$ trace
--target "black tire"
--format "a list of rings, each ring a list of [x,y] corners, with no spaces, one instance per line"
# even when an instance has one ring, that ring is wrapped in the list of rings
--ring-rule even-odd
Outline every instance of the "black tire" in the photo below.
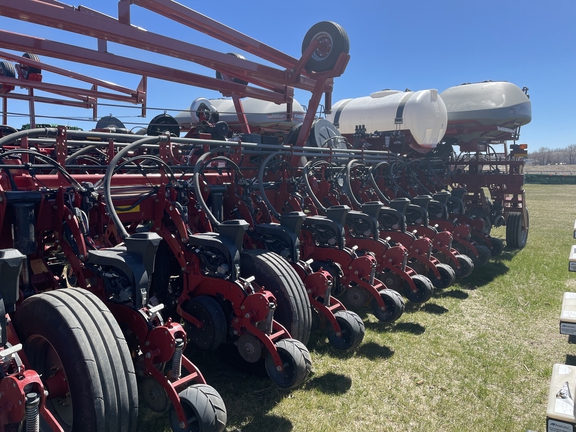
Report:
[[[219,393],[211,386],[204,384],[197,384],[189,387],[179,393],[180,400],[186,413],[188,423],[188,427],[184,428],[181,427],[177,414],[173,406],[170,409],[170,421],[173,432],[223,432],[227,422],[227,411],[223,400]]]
[[[248,81],[243,80],[239,78],[234,77],[230,77],[230,81],[238,84],[245,85],[249,85]],[[237,53],[226,53],[240,59],[244,59],[246,58],[242,55]],[[220,71],[216,71],[216,78],[220,80],[224,80],[224,78],[221,72]]]
[[[22,73],[24,79],[28,80],[31,73],[39,74],[41,73],[41,69],[23,64],[20,65],[20,66]],[[25,53],[21,56],[35,61],[40,61],[39,57],[35,54],[29,53]]]
[[[340,326],[342,333],[339,337],[335,331],[333,326],[330,325],[327,329],[327,337],[331,344],[336,348],[340,350],[348,350],[353,349],[361,343],[365,334],[365,326],[363,321],[356,313],[346,310],[340,310],[334,314],[337,321]]]
[[[348,53],[350,48],[349,38],[343,28],[336,23],[328,21],[323,21],[312,26],[305,35],[302,45],[302,54],[305,51],[314,39],[319,39],[323,42],[322,46],[318,47],[306,64],[306,70],[318,72],[333,70],[337,60],[341,53]]]
[[[0,76],[4,76],[8,78],[15,78],[16,76],[16,72],[14,64],[10,62],[3,60],[4,61],[0,61]],[[8,86],[4,87],[4,85],[0,83],[0,93],[11,91],[13,88],[12,86]]]
[[[504,248],[504,245],[502,240],[498,238],[491,237],[490,240],[491,245],[490,250],[492,258],[501,254]]]
[[[456,278],[456,274],[453,268],[446,264],[440,263],[435,266],[440,274],[440,279],[437,279],[432,271],[429,272],[428,277],[434,286],[435,288],[442,289],[446,288],[454,284]]]
[[[282,339],[275,344],[282,361],[284,370],[278,371],[269,351],[266,356],[265,363],[266,371],[271,380],[278,386],[282,388],[293,388],[298,386],[304,382],[310,373],[311,365],[310,354],[304,345],[299,341],[292,339]]]
[[[64,399],[48,398],[48,407],[66,431],[99,432],[120,432],[136,430],[138,413],[138,391],[134,367],[126,341],[115,319],[105,305],[95,296],[87,291],[75,287],[35,295],[26,299],[18,309],[14,321],[15,327],[30,363],[30,367],[38,372],[46,382],[61,367],[70,389]],[[68,407],[59,402],[69,403]]]
[[[487,264],[491,258],[491,254],[489,248],[485,246],[481,245],[475,245],[476,250],[478,253],[478,257],[472,254],[470,257],[474,263],[475,268],[478,268],[483,266]]]
[[[385,310],[380,309],[377,301],[373,298],[371,302],[372,311],[378,320],[385,323],[390,323],[396,321],[404,313],[405,307],[404,301],[399,293],[390,289],[385,289],[378,291],[385,305]]]
[[[457,254],[456,257],[460,266],[459,268],[453,267],[457,279],[468,277],[467,276],[471,275],[475,267],[473,260],[469,256],[462,254]]]
[[[529,222],[528,222],[525,227],[523,215],[521,212],[512,212],[508,214],[506,222],[506,242],[509,247],[516,249],[521,249],[526,246],[529,228]],[[526,208],[527,219],[529,221],[528,212]]]
[[[284,258],[273,252],[258,250],[241,252],[241,277],[247,277],[254,276],[258,284],[268,290],[276,297],[277,305],[274,315],[275,320],[284,326],[290,333],[291,337],[304,343],[308,343],[312,326],[312,318],[311,307],[307,292],[299,276]]]
[[[225,314],[218,302],[209,296],[197,296],[189,300],[184,307],[185,311],[203,323],[203,327],[199,328],[192,324],[187,322],[185,324],[185,329],[190,343],[200,350],[205,351],[212,351],[217,349],[226,339],[228,326]]]
[[[434,290],[433,284],[429,278],[425,276],[417,274],[411,277],[411,278],[417,291],[413,292],[410,286],[407,282],[404,283],[403,288],[403,293],[406,298],[411,302],[417,304],[421,304],[427,301],[432,297]]]

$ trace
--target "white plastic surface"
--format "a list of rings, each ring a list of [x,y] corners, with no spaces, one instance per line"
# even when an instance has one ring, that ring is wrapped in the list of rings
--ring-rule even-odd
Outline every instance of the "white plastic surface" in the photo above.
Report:
[[[412,92],[403,92],[395,90],[386,90],[373,93],[369,96],[339,101],[332,106],[332,113],[327,115],[327,119],[336,124],[341,134],[354,134],[356,125],[364,125],[368,133],[393,131],[398,130],[409,130],[417,144],[425,148],[435,148],[444,136],[447,124],[447,112],[445,104],[435,89]]]
[[[565,427],[576,424],[576,420],[574,416],[574,395],[576,388],[576,367],[562,364],[555,364],[553,367],[547,409],[547,421],[548,431],[563,431]],[[572,431],[571,428],[566,430]]]
[[[277,104],[270,102],[252,98],[242,98],[241,102],[248,121],[249,125],[253,127],[268,127],[277,125],[282,129],[289,129],[294,125],[303,121],[305,115],[305,111],[301,104],[295,100],[293,102],[293,117],[292,121],[288,122],[287,117],[287,108],[286,104]],[[199,98],[192,102],[190,109],[179,113],[175,117],[181,127],[185,129],[192,127],[197,123],[197,117],[195,113],[197,102],[199,100],[207,101],[219,112],[219,120],[227,123],[231,126],[238,125],[239,121],[232,99],[209,99]]]
[[[576,293],[570,292],[565,292],[563,296],[560,318],[560,334],[576,335]]]

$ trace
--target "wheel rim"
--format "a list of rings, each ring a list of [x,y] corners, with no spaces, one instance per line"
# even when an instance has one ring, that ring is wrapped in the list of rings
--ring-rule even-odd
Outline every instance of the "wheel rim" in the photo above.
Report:
[[[414,285],[415,289],[414,292],[406,280],[404,287],[404,294],[408,300],[414,303],[423,303],[430,299],[432,295],[432,283],[424,280],[422,277],[417,277],[421,275],[417,275],[411,278]]]
[[[72,396],[69,391],[67,384],[68,380],[61,360],[58,354],[50,342],[40,335],[33,335],[24,343],[24,349],[30,361],[32,369],[37,371],[41,377],[49,392],[49,397],[47,400],[47,405],[49,409],[55,416],[62,427],[67,431],[71,430],[73,423],[73,409]],[[57,394],[65,392],[66,397],[58,397]],[[57,373],[63,374],[59,380]]]
[[[348,350],[357,346],[362,340],[365,333],[360,325],[362,321],[358,322],[352,314],[348,311],[338,311],[335,316],[341,330],[341,336],[336,335],[334,328],[330,326],[327,331],[327,335],[330,342],[335,348],[342,350]]]
[[[198,349],[210,351],[217,349],[226,338],[227,324],[225,316],[219,304],[211,298],[206,296],[200,296],[189,301],[186,307],[186,312],[199,320],[204,325],[201,329],[192,324],[186,323],[186,330],[189,339]]]
[[[436,267],[440,275],[440,279],[436,279],[431,272],[429,277],[433,284],[437,288],[446,288],[450,286],[454,283],[455,279],[455,272],[451,267],[444,264],[438,264]]]
[[[278,371],[271,355],[267,355],[265,365],[269,376],[278,386],[287,388],[292,386],[296,380],[298,365],[292,355],[282,348],[278,346],[278,353],[281,359],[283,369],[282,371]]]
[[[388,289],[380,291],[380,295],[383,301],[385,306],[384,310],[381,309],[376,299],[372,299],[372,309],[374,314],[380,321],[388,323],[396,321],[402,314],[404,310],[403,302],[399,294],[391,290]]]
[[[311,58],[315,60],[322,60],[328,57],[332,50],[333,44],[333,40],[330,34],[326,32],[321,32],[316,35],[313,39],[318,40],[320,44],[313,53]]]

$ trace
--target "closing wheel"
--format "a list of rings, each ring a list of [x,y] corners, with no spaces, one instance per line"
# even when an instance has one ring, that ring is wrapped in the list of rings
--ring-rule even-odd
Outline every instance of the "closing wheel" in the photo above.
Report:
[[[341,334],[337,334],[332,326],[329,326],[327,330],[327,336],[331,344],[336,348],[342,350],[348,350],[357,347],[363,340],[365,333],[365,326],[361,318],[354,312],[346,310],[339,310],[334,315],[341,329]]]
[[[485,246],[479,245],[475,245],[476,250],[478,253],[478,258],[474,255],[469,255],[472,260],[476,269],[483,266],[487,264],[491,257],[491,254],[489,249]]]
[[[308,376],[311,370],[311,358],[307,349],[301,342],[294,339],[282,339],[275,344],[282,361],[283,370],[279,371],[270,353],[266,354],[265,365],[266,371],[271,380],[277,385],[282,388],[292,388],[297,386],[304,382]]]
[[[173,406],[170,409],[170,419],[171,427],[174,432],[223,432],[227,422],[227,411],[223,400],[219,393],[211,386],[204,384],[197,384],[189,387],[179,393],[180,400],[186,414],[186,418],[188,423],[187,427],[180,423],[178,416]]]
[[[457,278],[464,278],[470,275],[473,271],[475,267],[474,263],[470,257],[466,255],[462,254],[457,254],[456,257],[460,267],[459,268],[453,267]]]
[[[225,341],[228,327],[226,317],[223,310],[216,300],[207,296],[197,296],[188,301],[184,308],[186,312],[196,318],[204,325],[200,328],[186,321],[185,326],[189,341],[197,348],[204,351],[211,351],[216,349]]]
[[[31,366],[41,377],[49,392],[47,406],[65,431],[111,431],[120,432],[136,430],[138,411],[138,391],[134,367],[126,341],[113,315],[97,297],[85,290],[74,288],[46,292],[29,297],[20,305],[14,319],[15,327]]]
[[[302,45],[302,54],[309,46],[313,40],[318,40],[320,43],[306,64],[306,70],[311,71],[319,72],[332,70],[334,67],[340,54],[349,52],[350,45],[348,36],[342,27],[336,23],[328,21],[324,21],[316,24],[309,29],[304,38]]]
[[[273,252],[258,250],[241,252],[241,276],[246,278],[252,276],[256,278],[256,283],[268,290],[276,297],[277,305],[274,315],[274,319],[284,326],[290,333],[292,337],[306,344],[309,338],[312,325],[312,318],[311,307],[306,289],[297,273],[284,258]]]
[[[491,245],[490,250],[492,258],[501,254],[504,248],[504,245],[502,240],[498,238],[490,237],[490,241]]]
[[[522,212],[513,212],[509,213],[506,222],[506,240],[507,246],[517,249],[521,249],[526,246],[529,227],[529,221],[528,208],[526,211],[527,219],[528,223],[525,224]]]
[[[432,271],[429,272],[428,277],[431,281],[435,288],[443,289],[453,285],[456,279],[456,274],[453,268],[446,264],[440,263],[435,266],[440,274],[440,279],[437,279]]]
[[[432,297],[434,290],[433,284],[428,277],[421,275],[416,274],[416,275],[410,277],[414,285],[415,290],[405,280],[403,287],[403,294],[410,302],[414,303],[419,304],[423,303],[427,301]]]
[[[371,302],[372,311],[378,320],[386,323],[390,323],[395,321],[404,313],[405,305],[401,295],[396,291],[389,289],[385,289],[378,291],[384,303],[384,309],[381,309],[374,297]]]

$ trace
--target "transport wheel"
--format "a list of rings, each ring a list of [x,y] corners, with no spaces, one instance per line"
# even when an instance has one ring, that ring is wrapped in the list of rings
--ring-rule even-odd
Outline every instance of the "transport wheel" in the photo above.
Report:
[[[428,277],[421,275],[417,274],[411,277],[416,289],[415,293],[411,288],[408,282],[404,282],[403,289],[403,294],[410,302],[414,303],[419,304],[423,303],[427,301],[432,297],[434,290],[433,285],[431,281]]]
[[[333,69],[340,54],[349,52],[350,45],[348,36],[342,27],[336,23],[328,21],[323,21],[312,26],[305,35],[302,45],[302,54],[306,50],[313,40],[318,40],[321,42],[308,61],[306,65],[306,70],[318,72],[328,71]]]
[[[528,211],[526,208],[526,211],[528,222],[525,227],[523,216],[521,212],[513,212],[509,213],[506,222],[506,242],[509,247],[516,249],[521,249],[526,246],[529,228],[529,220]]]
[[[460,268],[453,267],[457,278],[464,278],[470,275],[473,271],[475,267],[473,260],[469,256],[462,254],[457,254],[456,257],[460,266]]]
[[[277,385],[282,388],[293,388],[303,383],[310,373],[311,367],[311,357],[306,347],[301,342],[294,339],[282,339],[275,344],[283,364],[283,371],[278,371],[270,353],[266,354],[265,365],[266,371],[271,380]]]
[[[371,304],[373,313],[381,322],[390,323],[395,321],[403,314],[405,307],[404,301],[399,293],[390,289],[385,289],[378,291],[385,305],[385,310],[380,309],[377,301],[373,297]]]
[[[20,66],[22,73],[24,79],[28,80],[31,73],[40,74],[42,69],[34,67],[22,64]],[[35,61],[40,61],[39,57],[35,54],[29,53],[25,53],[21,56]]]
[[[243,85],[248,85],[248,82],[239,78],[233,77],[228,77],[228,79],[232,82]],[[230,53],[232,52],[228,53],[227,54],[235,57],[241,59],[245,60],[246,58],[242,55],[238,53]],[[220,80],[226,80],[224,79],[228,76],[224,76],[221,72],[217,71],[216,72],[216,78]]]
[[[336,348],[340,350],[348,350],[357,347],[363,340],[365,333],[365,326],[361,318],[354,312],[346,310],[339,310],[334,315],[341,329],[341,335],[337,335],[333,327],[329,326],[327,330],[327,336],[331,344]]]
[[[186,428],[182,427],[175,410],[172,405],[170,409],[170,419],[171,427],[174,432],[223,432],[227,422],[227,411],[223,400],[219,393],[211,386],[204,384],[197,384],[189,387],[179,393],[180,400],[183,406],[188,424]]]
[[[487,264],[491,257],[490,249],[488,247],[481,245],[475,245],[475,247],[478,253],[478,257],[474,256],[470,256],[470,257],[474,263],[474,266],[477,268],[481,267]]]
[[[38,372],[49,392],[47,407],[66,431],[78,432],[107,431],[123,432],[136,430],[138,413],[138,391],[134,367],[126,341],[113,315],[97,297],[87,291],[75,287],[42,293],[29,297],[18,308],[14,321],[15,327],[32,368]]]
[[[436,265],[436,267],[441,276],[440,279],[437,279],[432,271],[429,272],[428,277],[436,289],[437,288],[442,289],[453,285],[456,279],[456,274],[453,268],[446,264],[440,263]]]
[[[290,333],[291,337],[306,344],[309,339],[312,326],[312,315],[310,302],[305,288],[299,276],[286,260],[274,252],[257,250],[241,252],[241,273],[242,277],[254,276],[257,284],[269,291],[276,297],[277,305],[274,315],[274,319],[284,326]]]
[[[185,311],[202,322],[203,326],[200,328],[188,322],[185,323],[185,329],[188,336],[188,340],[197,348],[204,351],[211,351],[217,349],[226,339],[228,326],[225,314],[218,302],[209,296],[197,296],[188,301],[184,307]]]
[[[11,62],[5,61],[0,61],[0,76],[4,76],[10,78],[15,78],[16,76],[15,66]],[[0,84],[0,93],[7,93],[12,90],[13,90],[13,86],[6,85]]]

